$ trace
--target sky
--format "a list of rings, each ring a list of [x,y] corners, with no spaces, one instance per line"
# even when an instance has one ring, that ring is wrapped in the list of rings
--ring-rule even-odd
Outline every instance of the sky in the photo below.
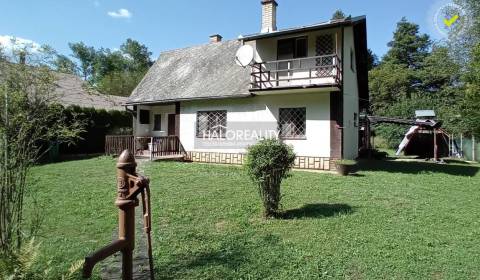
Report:
[[[207,43],[210,35],[218,33],[226,39],[236,39],[240,35],[256,33],[260,31],[261,8],[260,0],[241,0],[237,1],[227,0],[0,0],[0,42],[5,42],[9,35],[41,44],[48,44],[62,54],[71,55],[68,43],[82,41],[88,45],[113,49],[118,48],[129,37],[146,45],[153,54],[155,60],[162,51]],[[387,44],[391,39],[397,23],[404,15],[409,21],[419,24],[422,32],[431,35],[434,40],[441,39],[441,35],[435,30],[432,13],[440,3],[449,0],[405,0],[399,1],[373,0],[277,0],[279,4],[277,21],[279,29],[311,24],[329,20],[336,9],[342,9],[345,14],[354,16],[367,15],[368,46],[380,57],[388,51]]]

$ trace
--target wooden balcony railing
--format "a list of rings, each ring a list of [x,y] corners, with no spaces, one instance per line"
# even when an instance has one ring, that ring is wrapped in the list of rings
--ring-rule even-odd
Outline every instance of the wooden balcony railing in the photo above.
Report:
[[[286,87],[324,86],[340,86],[342,77],[341,60],[336,54],[328,55],[302,58],[285,60],[272,61],[254,64],[252,67],[251,80],[251,89],[255,90],[270,89]]]
[[[143,156],[150,157],[151,159],[160,157],[173,156],[181,156],[186,154],[186,152],[178,137],[176,136],[154,137],[147,137],[121,136],[114,136],[106,135],[105,150],[106,155],[119,155],[123,150],[128,149],[135,152],[135,156]]]

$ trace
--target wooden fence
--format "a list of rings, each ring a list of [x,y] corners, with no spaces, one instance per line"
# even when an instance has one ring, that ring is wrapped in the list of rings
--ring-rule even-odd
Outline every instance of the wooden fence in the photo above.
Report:
[[[121,155],[119,154],[123,152],[122,151],[127,149],[133,152],[135,149],[135,141],[134,136],[123,135],[119,136],[113,135],[108,135],[106,136],[105,147],[105,154],[108,155]]]

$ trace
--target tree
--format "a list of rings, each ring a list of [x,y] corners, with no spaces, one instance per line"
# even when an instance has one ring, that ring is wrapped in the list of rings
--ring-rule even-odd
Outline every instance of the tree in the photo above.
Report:
[[[145,45],[143,45],[136,41],[129,38],[125,43],[121,45],[120,49],[125,56],[129,59],[129,65],[133,71],[146,72],[153,64],[150,58],[152,54]]]
[[[81,75],[83,76],[84,80],[88,80],[94,73],[94,65],[96,56],[96,52],[94,48],[86,46],[82,41],[78,43],[69,43],[69,46],[72,52],[72,56],[78,60],[80,64]]]
[[[71,60],[66,56],[64,55],[57,55],[57,57],[53,64],[54,64],[54,70],[58,72],[75,75],[78,73],[78,66]]]
[[[9,61],[5,59],[0,62],[0,186],[0,255],[13,255],[21,246],[22,242],[25,237],[23,233],[24,222],[23,211],[24,198],[27,187],[26,179],[29,168],[48,150],[50,142],[72,143],[82,130],[83,124],[74,119],[70,122],[66,122],[62,107],[55,104],[55,97],[53,93],[56,87],[55,76],[49,67],[42,62],[46,60],[42,53],[31,53],[30,49],[23,48],[9,56]],[[12,63],[12,61],[29,61],[33,64]],[[24,58],[18,58],[19,54]]]
[[[454,0],[453,2],[461,7],[464,12],[466,12],[466,17],[460,18],[458,23],[455,24],[449,33],[448,45],[452,55],[457,60],[460,65],[467,65],[472,58],[473,50],[480,42],[480,1],[476,0]],[[445,11],[447,12],[459,14],[457,11]],[[443,15],[447,17],[451,15]]]
[[[337,9],[332,16],[331,20],[338,20],[346,18],[346,16],[343,12],[342,10],[338,9]]]
[[[75,57],[79,59],[84,78],[95,88],[101,93],[112,95],[128,96],[139,83],[153,63],[150,58],[151,54],[146,46],[132,39],[127,39],[125,43],[121,45],[120,50],[113,51],[107,48],[102,48],[95,50],[94,48],[85,46],[82,42],[69,45]]]
[[[435,44],[432,48],[427,35],[418,33],[418,26],[403,19],[398,23],[393,39],[389,44],[390,48],[380,64],[369,72],[369,81],[371,100],[371,109],[375,115],[408,118],[413,118],[416,109],[432,109],[436,111],[438,117],[444,121],[444,126],[450,132],[460,132],[464,130],[459,113],[463,97],[460,80],[460,67],[454,60],[445,46]],[[390,125],[378,125],[375,133],[387,141],[389,147],[394,148],[399,144],[406,129],[405,127]]]
[[[367,70],[369,71],[378,66],[379,64],[378,56],[374,54],[372,50],[370,49],[368,49],[367,52]]]
[[[248,148],[247,160],[245,166],[248,173],[253,182],[257,184],[258,190],[265,210],[264,215],[268,218],[277,216],[281,198],[280,186],[283,179],[287,177],[290,170],[293,166],[296,156],[291,147],[276,139],[265,139],[260,141],[256,144]]]
[[[467,71],[463,78],[466,85],[465,97],[462,104],[462,118],[465,124],[465,127],[475,135],[480,137],[480,43],[473,50],[471,56],[472,60],[467,67]]]
[[[428,55],[431,44],[430,37],[426,34],[419,34],[419,27],[418,25],[407,21],[406,18],[402,18],[401,21],[397,24],[397,28],[394,33],[393,40],[388,43],[389,50],[383,59],[386,62],[392,62],[398,64],[403,64],[410,68],[419,69],[424,58]]]

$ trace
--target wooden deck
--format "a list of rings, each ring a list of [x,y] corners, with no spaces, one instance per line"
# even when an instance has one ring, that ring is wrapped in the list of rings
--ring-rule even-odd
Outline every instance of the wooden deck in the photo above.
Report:
[[[153,137],[137,137],[128,135],[116,136],[107,135],[106,138],[105,151],[106,155],[119,155],[123,150],[128,149],[134,152],[136,158],[147,158],[153,161],[156,160],[182,160],[185,158],[186,154],[182,144],[177,136]]]

